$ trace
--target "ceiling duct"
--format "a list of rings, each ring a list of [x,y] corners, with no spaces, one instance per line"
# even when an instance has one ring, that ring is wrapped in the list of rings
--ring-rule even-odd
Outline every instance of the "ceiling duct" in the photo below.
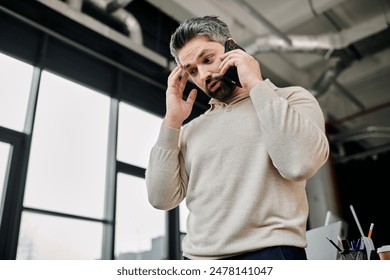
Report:
[[[356,42],[380,32],[388,28],[388,24],[383,16],[379,16],[372,19],[339,32],[333,33],[328,33],[317,35],[285,35],[289,41],[287,41],[278,34],[272,34],[255,39],[254,41],[243,46],[247,51],[253,55],[260,53],[271,52],[309,52],[330,51],[344,49]]]
[[[259,53],[278,52],[321,52],[325,50],[329,50],[340,49],[344,47],[341,43],[339,36],[332,34],[327,34],[325,35],[318,35],[314,36],[304,35],[288,35],[291,44],[286,43],[286,41],[278,36],[274,35],[270,35],[258,38],[253,42],[244,47],[245,49],[252,54],[255,55]]]
[[[36,1],[60,14],[81,25],[82,25],[122,46],[127,48],[155,63],[163,67],[166,67],[167,63],[166,57],[162,56],[158,53],[144,46],[142,36],[142,31],[138,23],[131,14],[126,11],[125,12],[129,19],[133,17],[135,25],[129,24],[127,25],[130,30],[132,30],[131,34],[126,34],[106,24],[106,23],[83,11],[86,4],[105,15],[108,19],[113,19],[112,15],[94,5],[91,0],[68,0],[64,1],[56,0],[34,0]],[[45,28],[45,32],[53,35],[57,32],[53,32],[52,28]],[[123,28],[124,26],[123,22],[119,22]],[[104,3],[108,3],[108,1],[103,1]],[[117,23],[118,19],[114,19]]]
[[[332,84],[335,83],[337,78],[343,70],[344,71],[351,64],[353,60],[351,59],[341,59],[335,64],[337,65],[332,66],[325,70],[319,78],[314,84],[313,88],[310,90],[313,95],[317,98],[325,93]]]
[[[363,140],[367,138],[373,138],[371,137],[380,138],[390,138],[390,127],[389,127],[370,126],[363,129],[357,131],[349,132],[341,134],[334,136],[329,136],[330,140],[334,143],[338,143],[353,142]]]
[[[67,0],[68,5],[73,9],[77,11],[81,11],[83,2],[83,0]]]
[[[126,27],[130,34],[131,39],[135,42],[142,45],[143,43],[142,31],[140,26],[136,18],[130,13],[124,9],[119,7],[118,5],[114,4],[115,11],[110,13],[106,12],[109,10],[113,10],[113,6],[112,1],[100,0],[85,0],[94,5],[95,7],[100,9],[110,15],[115,19],[123,23]],[[126,4],[131,3],[128,0]],[[125,1],[120,1],[123,2]]]
[[[334,136],[328,135],[330,141],[335,148],[337,147],[337,149],[332,149],[334,154],[333,157],[333,163],[344,163],[350,160],[363,159],[369,156],[376,157],[378,156],[378,154],[384,153],[389,151],[390,147],[389,143],[382,144],[378,144],[366,150],[356,152],[348,153],[344,145],[349,142],[353,142],[371,140],[375,138],[384,139],[390,139],[390,127],[369,126],[363,129],[350,132],[342,133]]]
[[[108,13],[112,13],[118,10],[119,9],[126,7],[129,3],[133,1],[134,0],[111,0],[107,5],[106,10]]]
[[[283,45],[290,46],[292,45],[292,42],[290,38],[276,27],[273,24],[260,14],[255,11],[252,7],[245,2],[241,0],[234,0],[237,4],[249,14],[253,16],[267,29],[273,34],[275,34],[276,38],[280,41],[281,41]]]

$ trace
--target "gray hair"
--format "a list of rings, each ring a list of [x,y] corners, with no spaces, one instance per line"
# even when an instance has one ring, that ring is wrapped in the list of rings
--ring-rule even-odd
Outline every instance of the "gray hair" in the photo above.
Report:
[[[203,36],[207,37],[211,41],[219,42],[224,46],[225,41],[231,37],[229,29],[226,23],[220,20],[219,20],[217,16],[204,16],[202,17],[196,17],[188,19],[181,23],[180,25],[172,35],[170,42],[170,51],[172,55],[175,59],[178,64],[179,62],[178,53],[184,46],[188,42],[192,39],[199,36]]]

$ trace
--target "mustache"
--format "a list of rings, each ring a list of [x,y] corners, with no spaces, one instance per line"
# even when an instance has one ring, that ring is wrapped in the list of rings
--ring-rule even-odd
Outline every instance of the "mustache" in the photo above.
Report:
[[[206,83],[209,83],[213,81],[217,81],[221,80],[225,78],[223,75],[219,75],[215,76],[210,76],[206,81]]]
[[[231,81],[222,75],[218,75],[216,76],[211,76],[205,81],[205,85],[207,90],[210,91],[212,87],[213,87],[219,82],[221,83],[217,90],[216,88],[215,90],[217,91],[221,89],[221,87],[224,87],[224,84],[228,84],[232,82]]]
[[[214,82],[216,82],[220,80],[221,80],[222,77],[221,76],[217,76],[215,77],[208,77],[205,82],[206,86],[207,87]]]
[[[233,81],[227,77],[223,75],[216,75],[218,76],[213,76],[209,77],[206,81],[206,86],[208,87],[210,83],[212,83],[214,81],[221,81],[236,85],[236,82]]]
[[[232,82],[229,79],[222,75],[219,75],[215,76],[211,76],[207,79],[205,83],[207,88],[208,88],[211,83],[221,81],[228,82]]]

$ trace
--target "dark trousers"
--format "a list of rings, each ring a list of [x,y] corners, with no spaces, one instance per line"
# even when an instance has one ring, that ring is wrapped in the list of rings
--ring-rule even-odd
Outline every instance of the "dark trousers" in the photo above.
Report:
[[[232,257],[224,258],[221,260],[307,260],[307,257],[305,249],[292,246],[275,246],[255,251],[243,253]],[[185,261],[190,259],[184,257]]]

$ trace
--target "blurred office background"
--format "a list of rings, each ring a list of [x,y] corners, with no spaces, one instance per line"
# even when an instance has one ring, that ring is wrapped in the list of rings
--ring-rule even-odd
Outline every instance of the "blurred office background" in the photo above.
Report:
[[[300,85],[310,90],[320,103],[327,122],[327,133],[332,150],[329,160],[307,185],[310,208],[308,230],[323,226],[329,212],[335,220],[343,220],[345,236],[357,240],[359,232],[350,210],[352,204],[366,234],[371,223],[376,223],[372,237],[375,245],[390,244],[390,231],[387,213],[390,155],[390,0],[96,0],[0,0],[0,259],[181,259],[180,241],[185,231],[186,206],[185,201],[177,208],[167,212],[153,209],[147,201],[144,176],[150,150],[156,139],[165,110],[165,86],[167,77],[174,64],[169,53],[169,37],[182,20],[192,16],[217,15],[229,25],[236,41],[260,61],[264,76],[279,86]],[[207,96],[199,94],[190,120],[208,109]]]

